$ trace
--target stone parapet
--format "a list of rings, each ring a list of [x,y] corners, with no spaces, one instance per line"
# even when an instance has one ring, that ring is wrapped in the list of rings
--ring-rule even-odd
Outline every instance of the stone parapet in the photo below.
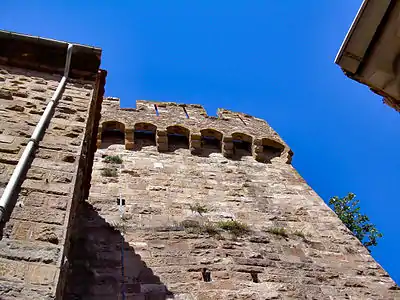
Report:
[[[268,162],[273,158],[278,157],[290,163],[293,153],[287,145],[271,127],[265,121],[243,113],[238,113],[223,109],[218,109],[218,117],[209,117],[201,105],[189,104],[180,104],[168,102],[161,102],[138,100],[135,109],[120,108],[118,98],[105,98],[96,145],[100,148],[102,137],[102,133],[107,127],[123,132],[125,139],[125,149],[134,149],[136,127],[140,124],[147,124],[152,127],[159,151],[168,151],[169,146],[168,134],[186,135],[191,153],[201,155],[204,147],[208,140],[214,140],[221,145],[214,148],[220,148],[225,157],[236,158],[240,142],[243,147],[248,147],[248,151],[258,162]]]

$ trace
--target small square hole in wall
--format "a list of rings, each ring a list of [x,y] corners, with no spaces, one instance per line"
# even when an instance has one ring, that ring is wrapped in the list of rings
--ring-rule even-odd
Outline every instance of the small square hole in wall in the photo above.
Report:
[[[211,270],[210,272],[207,268],[203,268],[202,271],[202,275],[204,283],[205,282],[211,282]]]
[[[185,107],[186,106],[182,106],[184,113],[187,119],[188,118],[189,120],[189,116],[187,111]]]
[[[260,282],[258,278],[258,273],[254,272],[251,272],[252,281],[255,283],[259,283]]]
[[[124,207],[125,203],[125,199],[123,199],[117,198],[117,205],[123,205]]]

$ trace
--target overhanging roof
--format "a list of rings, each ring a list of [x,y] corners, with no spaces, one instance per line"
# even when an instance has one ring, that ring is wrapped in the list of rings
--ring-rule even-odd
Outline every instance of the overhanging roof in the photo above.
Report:
[[[0,30],[0,63],[4,64],[46,72],[63,74],[68,44],[67,42],[16,33],[13,32]],[[80,78],[91,79],[95,77],[100,67],[101,52],[100,48],[77,44],[74,43],[74,47],[71,62],[70,78]]]
[[[368,86],[376,93],[386,98],[386,102],[398,110],[400,109],[400,0],[364,0],[345,38],[335,59],[335,63],[339,65],[347,76],[359,82]]]
[[[391,2],[391,0],[364,0],[344,40],[336,57],[335,62],[339,65],[346,71],[352,73],[356,73],[361,63],[365,57],[369,48],[388,9]]]

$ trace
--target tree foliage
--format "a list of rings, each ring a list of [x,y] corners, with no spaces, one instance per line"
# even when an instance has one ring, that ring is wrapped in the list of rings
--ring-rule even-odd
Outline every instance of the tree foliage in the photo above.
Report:
[[[376,229],[375,225],[371,224],[369,218],[365,215],[360,213],[359,200],[355,200],[356,195],[352,193],[348,193],[348,195],[342,198],[335,196],[329,200],[329,204],[341,220],[352,233],[362,242],[365,247],[369,250],[371,246],[377,246],[377,239],[382,237],[383,235]]]

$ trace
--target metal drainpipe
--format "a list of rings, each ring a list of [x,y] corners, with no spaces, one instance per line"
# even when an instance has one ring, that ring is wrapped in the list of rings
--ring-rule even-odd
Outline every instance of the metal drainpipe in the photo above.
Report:
[[[64,74],[53,96],[47,105],[45,110],[34,130],[34,131],[7,185],[0,199],[0,223],[6,222],[5,218],[8,213],[11,200],[19,184],[22,177],[26,174],[29,161],[33,154],[44,132],[45,128],[52,116],[55,108],[64,90],[70,69],[70,65],[73,48],[73,44],[68,44],[65,66],[64,70]]]

